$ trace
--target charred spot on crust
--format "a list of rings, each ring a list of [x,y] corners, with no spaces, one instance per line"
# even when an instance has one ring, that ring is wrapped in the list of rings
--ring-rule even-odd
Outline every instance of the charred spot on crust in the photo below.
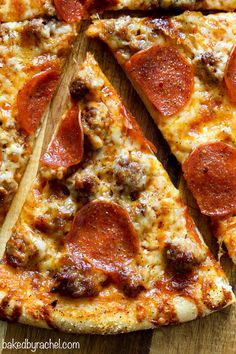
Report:
[[[85,83],[78,78],[75,78],[70,85],[70,94],[73,99],[77,100],[81,100],[87,93],[88,95],[89,90]]]

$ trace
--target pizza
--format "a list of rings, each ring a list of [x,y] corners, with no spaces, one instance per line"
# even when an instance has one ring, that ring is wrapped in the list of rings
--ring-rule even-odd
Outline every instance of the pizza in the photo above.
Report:
[[[17,21],[21,21],[35,18],[39,17],[44,18],[57,18],[64,21],[68,23],[76,22],[80,22],[81,19],[88,18],[89,14],[104,10],[111,5],[115,1],[85,0],[2,0],[0,4],[0,21],[4,22]]]
[[[75,28],[62,22],[51,20],[36,19],[31,21],[8,23],[0,25],[0,65],[1,69],[0,78],[0,130],[1,142],[0,165],[1,170],[0,179],[0,227],[2,224],[5,216],[8,210],[13,197],[15,194],[29,158],[31,154],[43,114],[51,99],[59,83],[60,75],[66,55],[76,32]]]
[[[128,9],[131,10],[151,10],[160,8],[163,9],[167,9],[171,8],[175,9],[202,10],[217,10],[232,11],[236,9],[236,1],[234,0],[175,0],[105,0],[103,6],[105,9],[116,10]],[[99,0],[95,0],[95,3],[100,1]]]
[[[111,333],[124,332],[183,322],[207,315],[232,303],[234,296],[225,275],[205,244],[180,197],[178,190],[173,186],[165,170],[153,153],[154,146],[145,139],[138,125],[100,69],[92,55],[88,54],[70,85],[70,95],[66,109],[58,124],[49,146],[41,158],[39,171],[8,242],[0,267],[1,319],[72,332],[95,333]]]
[[[236,105],[236,13],[222,13],[207,15],[196,12],[186,12],[178,16],[154,18],[132,18],[127,16],[116,19],[102,20],[95,21],[88,30],[88,36],[99,37],[107,43],[137,90],[154,120],[168,142],[174,155],[183,166],[183,172],[189,187],[199,206],[201,212],[211,218],[214,232],[218,239],[220,245],[224,242],[232,259],[236,264]]]
[[[87,6],[86,5],[86,1],[70,0],[2,0],[0,4],[0,21],[4,22],[19,21],[36,18],[50,18],[55,17],[70,23],[73,22],[79,22],[85,15]]]
[[[137,10],[166,9],[211,10],[235,11],[236,7],[236,0],[155,0],[75,0],[2,0],[0,4],[0,21],[4,22],[13,21],[20,21],[40,17],[56,17],[67,22],[79,22],[81,19],[86,18],[91,14],[95,14],[107,10]]]

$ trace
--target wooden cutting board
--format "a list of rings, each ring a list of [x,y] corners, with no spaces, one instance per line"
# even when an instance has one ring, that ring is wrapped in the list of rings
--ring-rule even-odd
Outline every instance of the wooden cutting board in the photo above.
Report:
[[[230,354],[236,353],[236,304],[223,311],[195,321],[178,326],[159,328],[154,331],[146,331],[114,336],[97,336],[65,334],[50,330],[40,329],[18,324],[7,324],[0,321],[0,341],[10,342],[14,337],[15,341],[22,342],[27,338],[30,342],[53,341],[80,342],[80,350],[55,350],[57,349],[47,350],[47,353],[114,354],[189,354]],[[179,177],[180,168],[174,157],[170,153],[169,148],[128,81],[108,50],[101,42],[87,39],[84,33],[89,23],[84,22],[81,27],[78,38],[57,94],[48,112],[32,158],[11,209],[0,236],[1,242],[0,249],[1,255],[4,251],[5,244],[10,235],[10,230],[16,220],[23,202],[37,169],[41,149],[46,147],[56,123],[62,112],[66,100],[67,84],[76,71],[78,63],[82,61],[87,51],[91,51],[95,56],[103,70],[141,126],[145,134],[158,148],[157,155],[167,169],[175,185],[180,185],[184,197],[196,221],[208,244],[216,255],[217,250],[216,243],[210,234],[207,219],[199,215],[195,205],[183,182]],[[230,279],[232,285],[236,284],[236,269],[225,255],[222,260],[222,264]],[[3,349],[0,353],[30,353],[30,350],[11,350]],[[38,349],[35,353],[44,353],[44,350]]]

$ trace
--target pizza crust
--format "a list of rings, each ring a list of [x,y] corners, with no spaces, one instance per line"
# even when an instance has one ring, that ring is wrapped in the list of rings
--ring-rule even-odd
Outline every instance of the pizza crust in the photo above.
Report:
[[[226,283],[224,277],[221,273],[214,279],[214,283],[218,284],[218,290],[212,293],[211,298],[202,294],[202,292],[198,290],[199,295],[193,300],[186,291],[186,295],[176,295],[168,296],[153,289],[138,296],[138,298],[130,299],[126,297],[116,289],[112,287],[108,287],[97,298],[74,299],[70,299],[47,292],[46,288],[50,285],[50,278],[38,276],[39,289],[33,289],[33,279],[30,279],[30,275],[25,272],[17,272],[13,271],[7,267],[0,265],[0,271],[1,279],[7,284],[6,289],[1,291],[1,319],[16,320],[22,323],[40,327],[56,329],[67,332],[77,333],[100,334],[110,334],[121,333],[158,327],[163,325],[176,324],[192,320],[196,318],[200,315],[202,317],[216,311],[218,307],[222,308],[229,305],[234,302],[230,288]],[[196,282],[191,290],[198,289],[199,285]],[[18,289],[19,279],[21,279],[21,290]],[[53,303],[56,303],[55,309],[54,307]],[[224,294],[221,292],[224,288]]]

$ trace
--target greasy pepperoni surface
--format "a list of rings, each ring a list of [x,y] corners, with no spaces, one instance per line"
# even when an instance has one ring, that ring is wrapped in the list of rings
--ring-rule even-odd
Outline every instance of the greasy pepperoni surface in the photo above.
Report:
[[[67,238],[70,251],[78,262],[83,259],[92,264],[95,268],[103,270],[107,274],[111,275],[122,269],[128,271],[129,264],[134,260],[138,252],[138,238],[128,214],[121,206],[113,202],[96,200],[87,204],[77,212],[70,232]]]
[[[78,164],[82,160],[83,156],[84,148],[84,136],[83,129],[81,121],[81,117],[78,106],[76,102],[74,102],[71,109],[61,123],[57,132],[46,153],[42,156],[41,161],[43,165],[49,166],[53,168],[63,167],[67,168],[74,165]]]
[[[59,72],[54,69],[48,69],[35,75],[24,84],[22,88],[19,92],[17,98],[17,102],[18,114],[17,119],[22,129],[28,134],[33,134],[39,126],[42,116],[54,93],[58,85],[59,79]]]
[[[54,4],[58,15],[61,19],[68,23],[70,23],[81,20],[84,14],[85,8],[85,4],[90,1],[82,0],[54,0]]]
[[[193,69],[186,59],[174,47],[168,46],[154,46],[132,56],[129,61],[125,64],[125,68],[135,85],[159,112],[164,116],[171,116],[178,113],[188,102],[193,91],[194,78]]]
[[[236,103],[236,46],[234,46],[234,47],[229,58],[229,60],[226,67],[224,78],[230,99],[233,103]]]
[[[236,148],[222,142],[214,142],[208,144],[202,145],[196,148],[189,157],[183,164],[183,171],[189,187],[198,203],[200,209],[203,214],[211,216],[222,216],[236,211]]]

